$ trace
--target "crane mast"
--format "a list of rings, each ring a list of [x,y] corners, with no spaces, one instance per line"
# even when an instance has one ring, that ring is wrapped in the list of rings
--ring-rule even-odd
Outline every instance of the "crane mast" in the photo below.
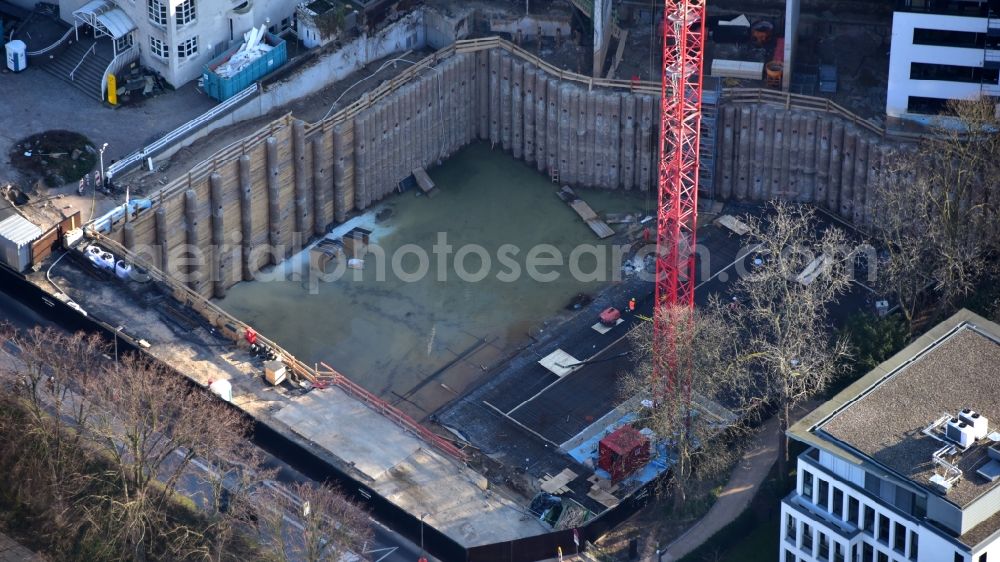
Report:
[[[664,0],[662,72],[658,167],[657,249],[656,258],[653,359],[654,396],[658,398],[680,392],[686,399],[690,399],[690,372],[678,365],[677,357],[678,351],[668,310],[672,305],[690,309],[694,307],[696,229],[704,42],[705,0]]]

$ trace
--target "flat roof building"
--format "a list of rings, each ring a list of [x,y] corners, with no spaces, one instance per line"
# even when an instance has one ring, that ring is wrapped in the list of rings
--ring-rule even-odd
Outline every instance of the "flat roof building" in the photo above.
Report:
[[[998,98],[1000,92],[1000,0],[898,0],[893,16],[886,112],[888,117],[919,122],[941,112],[949,100],[977,98],[983,96]]]
[[[797,487],[782,502],[780,557],[781,562],[817,561],[850,562],[987,562],[1000,560],[1000,326],[964,309],[939,325],[791,427],[788,436],[809,446],[798,458]]]

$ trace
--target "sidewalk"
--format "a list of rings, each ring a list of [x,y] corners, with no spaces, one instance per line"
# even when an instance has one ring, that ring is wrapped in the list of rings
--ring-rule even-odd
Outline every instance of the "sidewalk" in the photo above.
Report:
[[[776,434],[778,422],[777,417],[772,417],[764,423],[718,498],[705,516],[667,547],[659,560],[666,562],[678,560],[709,540],[712,536],[734,520],[748,507],[757,490],[768,474],[778,455],[778,440]]]
[[[43,562],[45,558],[34,553],[16,542],[5,534],[0,533],[0,562]]]

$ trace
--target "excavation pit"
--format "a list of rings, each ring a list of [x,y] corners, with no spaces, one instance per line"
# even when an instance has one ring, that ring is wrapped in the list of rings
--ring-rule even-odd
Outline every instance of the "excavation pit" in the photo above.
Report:
[[[259,330],[306,364],[325,363],[419,420],[481,380],[485,372],[553,324],[573,314],[566,307],[578,294],[594,294],[622,277],[621,264],[629,252],[620,237],[599,240],[573,210],[555,195],[558,186],[535,170],[485,143],[474,143],[429,173],[440,193],[431,199],[415,189],[394,195],[334,228],[324,239],[338,239],[356,226],[372,230],[372,244],[365,255],[363,270],[346,267],[350,251],[318,271],[309,265],[309,249],[304,249],[255,280],[233,285],[218,305]],[[651,197],[596,190],[577,191],[599,214],[641,211],[653,204]]]

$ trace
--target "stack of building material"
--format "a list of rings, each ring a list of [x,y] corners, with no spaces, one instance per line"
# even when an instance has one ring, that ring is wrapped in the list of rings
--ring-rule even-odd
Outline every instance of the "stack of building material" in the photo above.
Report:
[[[264,40],[266,33],[266,28],[263,24],[260,28],[253,28],[244,35],[244,44],[225,62],[219,65],[215,70],[216,74],[225,77],[235,76],[237,74],[251,63],[270,51],[272,47],[266,44]]]

